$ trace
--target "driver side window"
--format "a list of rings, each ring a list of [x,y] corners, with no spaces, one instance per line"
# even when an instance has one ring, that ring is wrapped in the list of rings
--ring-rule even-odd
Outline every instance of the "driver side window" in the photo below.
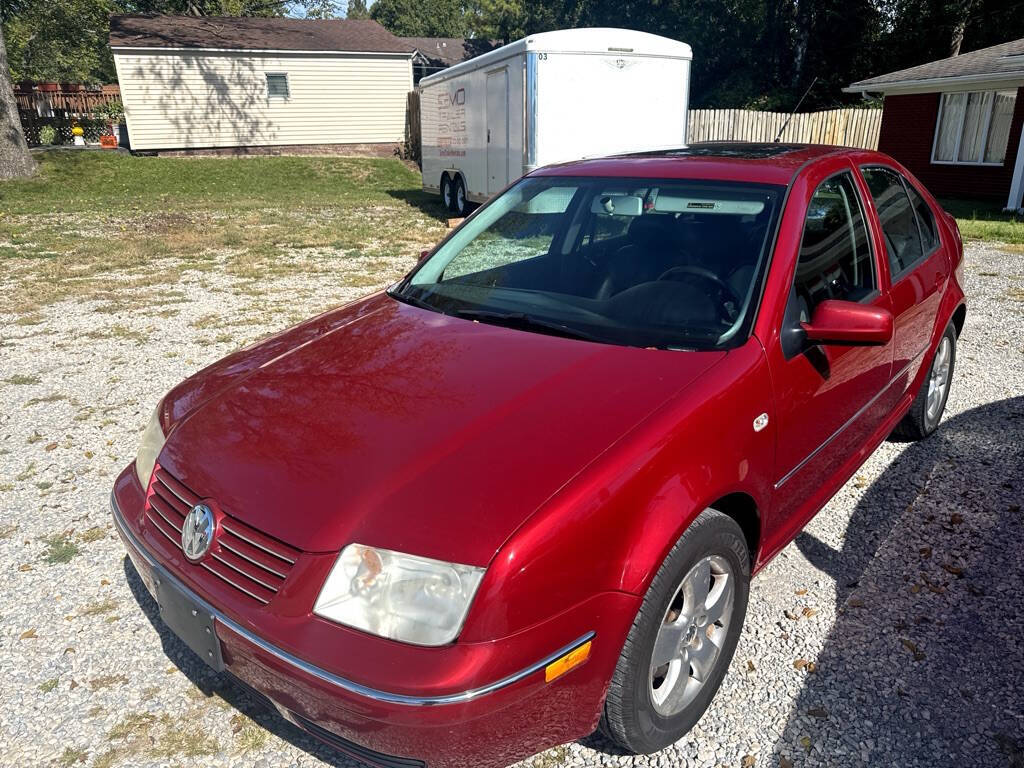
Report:
[[[794,281],[795,300],[800,321],[808,321],[818,303],[828,299],[860,301],[872,294],[878,285],[862,203],[850,172],[843,172],[826,180],[818,187],[809,203]]]

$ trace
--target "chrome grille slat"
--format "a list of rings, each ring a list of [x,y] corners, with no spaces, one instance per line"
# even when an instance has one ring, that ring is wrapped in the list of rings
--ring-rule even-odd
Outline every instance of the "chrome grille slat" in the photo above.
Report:
[[[181,546],[180,541],[177,541],[161,527],[150,514],[150,518],[154,523],[153,527],[170,541],[181,552]]]
[[[224,565],[248,579],[249,579],[259,584],[269,590],[276,593],[278,591],[278,587],[270,585],[246,572],[240,569],[215,553],[211,553],[212,557]]]
[[[221,527],[230,534],[235,536],[255,547],[265,552],[286,562],[291,565],[295,565],[295,560],[291,559],[280,553],[272,550],[267,547],[256,542],[235,530],[222,522]]]
[[[234,581],[228,578],[223,574],[211,568],[205,563],[199,563],[202,567],[223,581],[233,586],[237,589],[259,601],[261,603],[266,605],[269,601],[238,584]]]
[[[189,508],[193,507],[193,503],[186,499],[179,493],[172,488],[169,484],[165,482],[157,475],[155,479],[159,482],[162,487],[165,488]]]
[[[155,512],[175,530],[180,534],[182,531],[181,527],[173,522],[156,506],[151,503],[150,504],[150,510]]]
[[[263,570],[266,571],[283,579],[287,578],[287,574],[281,573],[247,556],[239,551],[222,539],[219,546],[231,552],[237,556],[249,562]]]

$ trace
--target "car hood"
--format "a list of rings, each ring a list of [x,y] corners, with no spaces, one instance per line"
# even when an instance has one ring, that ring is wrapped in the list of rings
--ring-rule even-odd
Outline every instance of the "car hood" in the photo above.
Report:
[[[592,460],[667,399],[724,356],[725,352],[674,352],[605,345],[493,326],[426,311],[379,295],[313,320],[209,368],[170,393],[164,404],[173,424],[158,462],[197,493],[253,527],[304,551],[336,551],[352,541],[452,561],[483,566],[531,513]]]

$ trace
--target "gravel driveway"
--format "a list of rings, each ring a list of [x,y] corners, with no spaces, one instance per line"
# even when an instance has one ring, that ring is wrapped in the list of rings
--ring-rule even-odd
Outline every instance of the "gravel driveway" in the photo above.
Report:
[[[936,436],[921,444],[885,443],[807,528],[754,582],[746,626],[731,671],[711,708],[693,732],[671,749],[651,757],[618,756],[598,737],[549,750],[525,765],[652,766],[1024,766],[1024,515],[1024,253],[971,245],[967,270],[970,306],[945,422]],[[329,272],[273,278],[262,294],[209,262],[202,270],[180,272],[158,301],[123,312],[109,302],[62,302],[31,316],[0,316],[0,580],[0,765],[273,766],[355,765],[322,748],[210,672],[163,628],[111,527],[107,499],[114,476],[134,455],[139,431],[160,395],[186,375],[240,345],[316,311],[366,292],[367,288],[344,288]],[[391,279],[409,265],[377,262],[370,281]],[[114,289],[139,275],[111,274]]]

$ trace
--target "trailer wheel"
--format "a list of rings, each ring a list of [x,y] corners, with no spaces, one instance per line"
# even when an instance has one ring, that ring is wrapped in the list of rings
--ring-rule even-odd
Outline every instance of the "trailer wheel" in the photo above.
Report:
[[[464,217],[468,214],[470,204],[466,197],[466,193],[465,186],[461,177],[456,177],[454,184],[453,201],[452,209],[458,217]]]
[[[443,173],[440,182],[440,192],[442,201],[446,209],[450,211],[454,211],[454,190],[451,178],[447,173]]]

